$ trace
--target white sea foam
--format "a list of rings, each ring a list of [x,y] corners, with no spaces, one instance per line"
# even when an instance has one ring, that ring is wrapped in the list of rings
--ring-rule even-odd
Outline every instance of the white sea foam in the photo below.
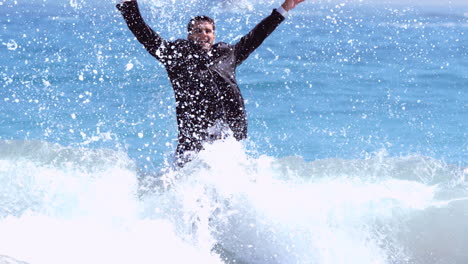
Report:
[[[434,255],[423,254],[439,246],[446,250],[437,257],[450,260],[464,257],[456,254],[461,245],[448,242],[450,246],[427,245],[412,237],[423,224],[427,230],[425,237],[432,238],[438,234],[440,225],[447,225],[449,221],[458,228],[450,231],[456,243],[465,242],[466,218],[462,213],[467,200],[464,190],[463,169],[446,165],[438,161],[421,157],[390,158],[380,155],[364,160],[343,160],[333,159],[308,162],[299,157],[275,158],[266,156],[254,157],[246,152],[243,145],[231,138],[208,146],[198,157],[178,171],[168,170],[155,176],[139,175],[134,164],[124,153],[108,150],[76,149],[43,142],[31,142],[5,141],[0,143],[0,209],[0,254],[33,264],[48,263],[152,263],[156,261],[165,263],[255,263],[348,263],[351,258],[356,263],[397,263],[396,260],[418,256],[416,263],[428,263]],[[437,198],[444,189],[460,190],[457,200]],[[460,218],[453,222],[445,210],[449,210]],[[429,223],[426,215],[431,215]]]
[[[36,142],[11,142],[2,142],[1,154],[2,166],[0,177],[2,193],[0,201],[1,206],[0,231],[0,254],[33,263],[154,263],[155,259],[165,263],[221,263],[216,255],[188,243],[176,235],[174,224],[165,219],[147,218],[140,217],[139,211],[140,205],[137,194],[137,175],[131,161],[120,153],[113,151],[73,149],[52,144]]]

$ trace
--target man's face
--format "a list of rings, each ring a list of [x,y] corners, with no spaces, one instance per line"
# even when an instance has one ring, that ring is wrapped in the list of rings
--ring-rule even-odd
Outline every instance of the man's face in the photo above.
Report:
[[[204,21],[197,21],[193,26],[192,30],[188,35],[188,39],[193,41],[203,49],[206,50],[210,50],[214,42],[215,38],[215,34],[212,23]]]

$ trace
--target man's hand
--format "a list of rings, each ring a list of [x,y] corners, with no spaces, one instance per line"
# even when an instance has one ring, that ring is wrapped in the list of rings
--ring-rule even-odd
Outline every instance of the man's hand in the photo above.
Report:
[[[306,0],[285,0],[285,1],[281,6],[287,11],[289,11],[296,7],[298,4]]]

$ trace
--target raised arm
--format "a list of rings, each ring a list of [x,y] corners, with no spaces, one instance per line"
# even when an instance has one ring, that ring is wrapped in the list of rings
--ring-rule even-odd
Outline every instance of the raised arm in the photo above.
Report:
[[[167,51],[166,47],[169,46],[166,40],[165,40],[158,34],[147,25],[143,19],[139,10],[138,4],[136,0],[125,0],[118,4],[117,3],[117,8],[122,14],[128,26],[131,31],[135,36],[140,43],[142,43],[149,53],[158,59],[162,60],[165,53],[161,51]]]
[[[285,0],[285,1],[280,8],[273,10],[270,16],[269,16],[264,19],[251,30],[248,34],[241,38],[239,42],[234,46],[235,50],[236,57],[236,61],[238,65],[242,63],[252,52],[260,46],[263,42],[276,28],[285,18],[286,13],[293,9],[300,3],[305,0]]]

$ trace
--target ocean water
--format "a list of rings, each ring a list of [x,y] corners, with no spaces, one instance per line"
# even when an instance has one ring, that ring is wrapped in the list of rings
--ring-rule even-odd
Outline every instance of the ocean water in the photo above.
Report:
[[[321,1],[304,3],[291,12],[287,19],[237,71],[238,80],[245,99],[249,121],[249,139],[240,143],[230,138],[206,146],[196,159],[180,170],[172,170],[171,162],[176,143],[176,125],[173,93],[163,67],[144,50],[131,34],[111,1],[69,0],[0,1],[0,263],[56,264],[61,263],[232,263],[270,264],[309,263],[468,264],[467,100],[468,80],[468,7],[448,5],[432,7]],[[140,0],[141,9],[146,21],[167,39],[185,38],[185,24],[193,15],[206,14],[217,20],[217,40],[234,43],[280,3],[270,1],[197,1]]]

